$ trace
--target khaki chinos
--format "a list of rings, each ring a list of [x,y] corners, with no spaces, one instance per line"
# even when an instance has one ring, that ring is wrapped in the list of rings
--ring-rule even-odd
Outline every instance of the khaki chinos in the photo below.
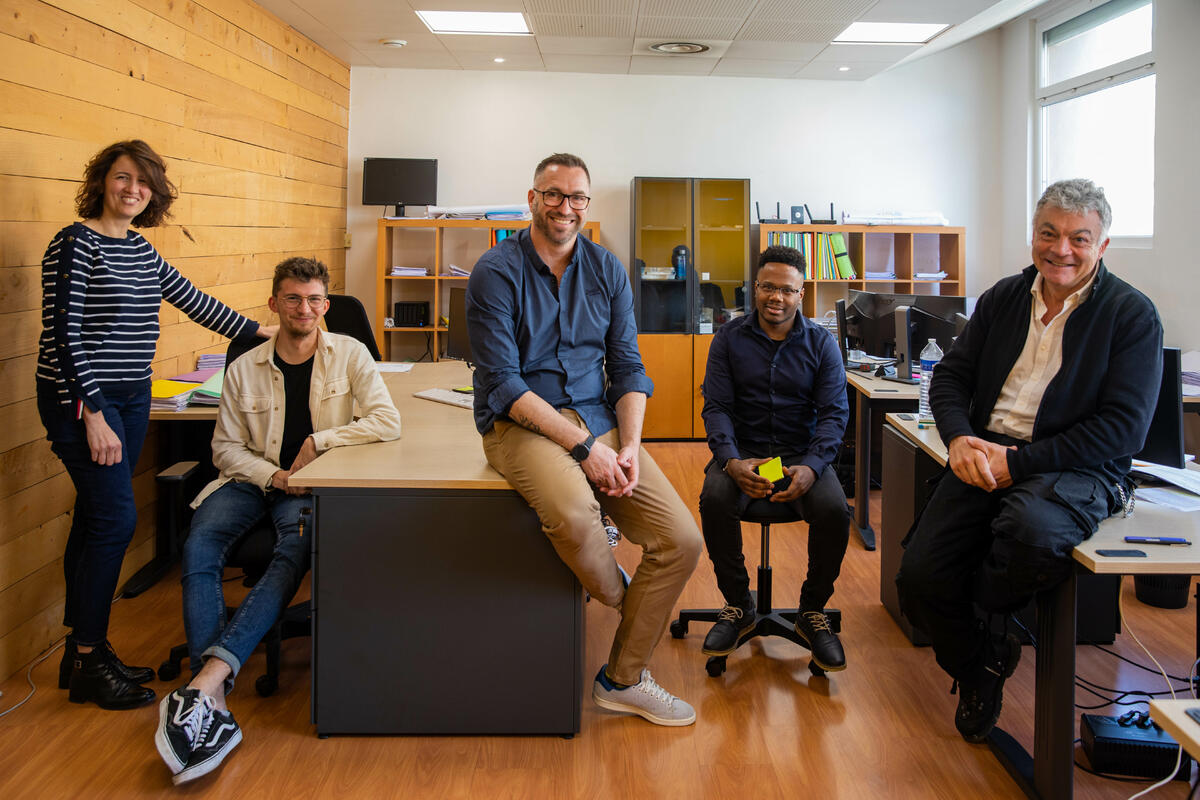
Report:
[[[696,522],[664,474],[643,447],[639,453],[639,483],[630,497],[610,497],[596,491],[570,453],[548,438],[507,421],[499,420],[482,438],[487,461],[507,479],[539,516],[542,528],[562,560],[571,569],[591,596],[622,613],[608,659],[608,675],[618,683],[636,685],[668,623],[679,595],[697,564],[703,542]],[[613,519],[625,538],[643,548],[642,559],[626,589],[601,521],[601,509]],[[596,439],[617,451],[621,448],[616,427]],[[587,429],[576,412],[565,408],[559,412],[574,425]]]

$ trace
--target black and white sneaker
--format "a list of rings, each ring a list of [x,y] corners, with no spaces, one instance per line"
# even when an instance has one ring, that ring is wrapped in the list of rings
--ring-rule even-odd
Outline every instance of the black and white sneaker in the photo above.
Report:
[[[185,768],[173,778],[173,782],[178,785],[194,780],[216,769],[224,759],[242,740],[242,732],[230,712],[213,708],[207,718]]]
[[[158,752],[173,774],[177,774],[184,769],[207,718],[213,710],[212,699],[198,690],[184,687],[170,693],[160,701],[159,722],[155,737]]]

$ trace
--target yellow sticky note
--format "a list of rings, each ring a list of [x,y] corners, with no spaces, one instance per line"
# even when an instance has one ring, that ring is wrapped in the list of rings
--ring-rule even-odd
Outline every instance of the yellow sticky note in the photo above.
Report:
[[[784,475],[781,459],[776,457],[762,464],[757,468],[760,475],[773,483],[783,479]]]

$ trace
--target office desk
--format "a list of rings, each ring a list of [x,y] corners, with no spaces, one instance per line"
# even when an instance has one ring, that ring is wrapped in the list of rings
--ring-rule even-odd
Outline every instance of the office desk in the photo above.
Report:
[[[1058,586],[1037,596],[1037,641],[1035,672],[1034,752],[1031,756],[1016,740],[997,726],[987,743],[1028,797],[1069,800],[1073,792],[1075,717],[1074,700],[1077,575],[1081,570],[1099,575],[1150,574],[1192,574],[1200,572],[1200,513],[1184,513],[1147,503],[1138,503],[1132,517],[1112,517],[1103,522],[1095,534],[1072,551],[1078,568]],[[1126,535],[1180,535],[1194,542],[1190,547],[1142,546],[1147,558],[1115,558],[1096,555],[1097,549],[1130,549],[1123,539]],[[919,429],[916,423],[889,413],[886,422],[944,465],[947,452],[934,428]]]
[[[870,524],[869,499],[871,462],[872,411],[916,411],[919,400],[919,386],[874,377],[869,373],[858,371],[847,371],[847,384],[855,390],[856,425],[855,432],[855,477],[854,524],[866,550],[876,549],[876,535]]]
[[[459,362],[417,363],[410,373],[386,373],[384,378],[403,419],[401,440],[332,449],[294,475],[291,482],[311,488],[314,495],[312,713],[318,734],[572,734],[578,732],[583,680],[583,601],[581,588],[542,533],[535,513],[486,462],[471,411],[412,397],[413,391],[434,386],[447,388],[471,383],[468,370]]]
[[[1194,758],[1200,759],[1200,724],[1185,714],[1186,709],[1200,708],[1200,701],[1189,697],[1185,699],[1173,699],[1151,700],[1149,705],[1152,718],[1184,748],[1186,752]]]

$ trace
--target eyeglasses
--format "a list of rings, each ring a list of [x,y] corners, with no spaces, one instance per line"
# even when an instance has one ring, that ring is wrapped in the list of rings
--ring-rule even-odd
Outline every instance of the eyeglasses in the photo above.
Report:
[[[780,287],[765,283],[761,283],[756,281],[755,284],[756,289],[768,296],[778,293],[785,299],[790,298],[802,292],[802,289],[787,287]]]
[[[302,302],[307,302],[311,308],[320,308],[326,301],[328,296],[322,295],[318,295],[304,296],[292,294],[279,296],[280,302],[286,307],[292,309],[299,307]]]
[[[568,200],[570,208],[576,210],[584,210],[588,207],[591,197],[580,194],[565,195],[557,190],[537,190],[536,187],[533,191],[541,194],[544,204],[549,207],[556,207],[560,206],[565,198]]]

